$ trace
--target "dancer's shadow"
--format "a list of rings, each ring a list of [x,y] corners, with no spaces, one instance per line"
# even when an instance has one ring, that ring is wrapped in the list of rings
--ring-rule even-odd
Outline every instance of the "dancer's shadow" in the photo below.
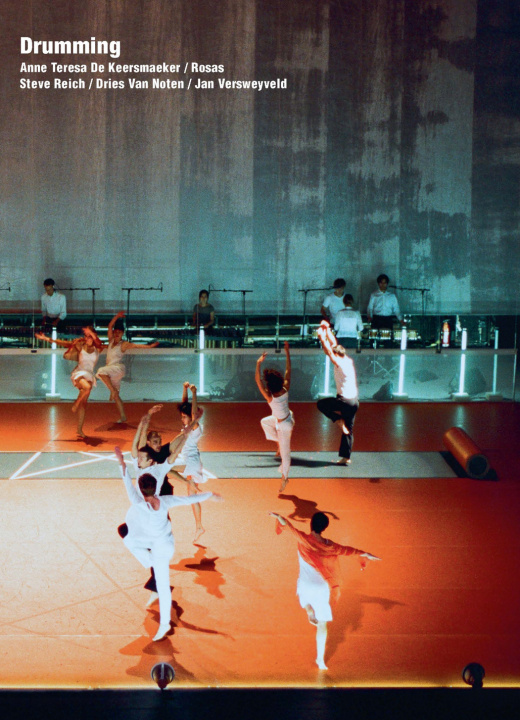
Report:
[[[334,654],[340,645],[345,641],[348,632],[355,632],[361,628],[364,614],[364,606],[368,604],[378,604],[384,611],[389,611],[398,606],[404,606],[404,603],[387,598],[382,597],[362,595],[352,590],[344,590],[341,594],[337,603],[333,608],[334,620],[330,623],[327,644],[327,648],[326,659],[330,659]]]
[[[193,571],[196,575],[194,583],[203,586],[209,594],[219,599],[225,598],[220,589],[225,583],[225,579],[222,573],[217,570],[216,563],[219,557],[206,557],[206,552],[207,548],[201,545],[196,545],[197,549],[193,558],[185,558],[175,565],[169,566],[173,569],[179,571]]]
[[[155,610],[148,612],[145,621],[145,627],[148,637],[140,637],[119,650],[122,655],[139,656],[139,661],[136,665],[127,669],[127,674],[141,678],[150,678],[151,668],[158,662],[170,662],[175,670],[177,679],[184,680],[196,681],[196,677],[184,667],[178,663],[175,657],[177,653],[172,644],[172,639],[176,632],[177,628],[182,627],[190,630],[207,634],[220,635],[227,638],[231,636],[213,629],[191,624],[181,619],[184,609],[173,599],[172,604],[172,628],[162,640],[154,642],[150,639],[156,631],[159,623],[159,612]]]
[[[296,456],[292,455],[291,458],[291,466],[314,468],[320,468],[329,467],[336,464],[336,463],[330,461],[316,460],[304,458],[300,458]]]
[[[118,430],[125,430],[129,429],[136,430],[138,425],[132,422],[128,421],[121,423],[115,421],[111,421],[107,423],[97,427],[95,429],[96,432],[110,432]]]
[[[301,521],[310,520],[315,513],[318,512],[318,504],[314,501],[301,498],[295,495],[284,494],[280,494],[278,499],[287,500],[294,503],[294,510],[288,517],[297,521]],[[336,520],[340,518],[331,511],[322,510],[320,511]]]

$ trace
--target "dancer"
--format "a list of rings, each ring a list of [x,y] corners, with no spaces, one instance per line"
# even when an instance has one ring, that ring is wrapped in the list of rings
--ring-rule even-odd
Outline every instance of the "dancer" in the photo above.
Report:
[[[94,370],[103,345],[92,327],[85,327],[83,330],[84,336],[71,341],[53,340],[42,333],[36,333],[34,337],[51,343],[55,342],[58,346],[67,348],[63,358],[71,360],[77,360],[78,364],[71,373],[71,379],[73,384],[79,391],[78,397],[72,406],[71,410],[78,415],[77,435],[82,438],[86,438],[83,428],[86,411],[86,407],[92,387],[96,385]]]
[[[168,515],[168,510],[175,505],[187,505],[201,502],[209,499],[220,500],[222,496],[209,492],[191,496],[178,497],[174,496],[158,497],[155,494],[157,487],[156,479],[150,474],[141,475],[138,484],[140,492],[134,486],[131,480],[120,448],[116,447],[115,452],[120,464],[124,483],[131,503],[126,518],[129,532],[124,539],[125,545],[145,568],[153,568],[158,590],[160,614],[160,624],[153,641],[160,641],[170,629],[171,617],[171,592],[169,582],[169,562],[174,552],[174,540]]]
[[[260,373],[260,366],[264,361],[267,353],[265,352],[257,359],[255,378],[258,388],[270,407],[272,415],[261,420],[261,424],[267,440],[277,442],[278,446],[277,456],[281,458],[281,468],[282,480],[279,493],[283,492],[288,482],[288,477],[291,460],[291,452],[290,447],[291,437],[294,426],[294,417],[292,412],[289,408],[289,393],[291,377],[291,364],[289,344],[286,340],[284,344],[286,356],[286,366],[284,378],[276,369],[264,369],[263,380]]]
[[[125,316],[125,312],[118,312],[111,320],[108,326],[108,338],[109,342],[107,348],[107,361],[106,365],[98,370],[96,377],[104,383],[110,392],[110,400],[114,401],[118,409],[120,416],[118,423],[125,423],[127,419],[126,416],[124,406],[119,394],[121,382],[126,372],[123,360],[123,355],[127,350],[146,347],[157,347],[159,343],[155,342],[144,345],[121,340],[125,329],[121,319]]]
[[[328,516],[321,512],[315,513],[311,519],[311,533],[306,533],[294,527],[288,519],[272,511],[270,515],[278,521],[277,532],[281,532],[285,526],[298,538],[299,577],[297,583],[297,594],[302,608],[306,610],[309,622],[316,626],[317,664],[320,670],[328,669],[325,663],[325,649],[327,637],[327,623],[332,620],[331,598],[335,604],[340,596],[338,556],[343,555],[357,555],[361,557],[361,569],[365,568],[366,560],[379,560],[381,559],[365,551],[348,546],[344,546],[322,537],[322,533],[329,525]]]
[[[340,459],[337,464],[344,465],[350,465],[353,442],[353,434],[354,418],[359,407],[358,390],[354,364],[351,358],[347,355],[344,347],[338,344],[327,322],[322,320],[318,333],[318,337],[325,353],[333,364],[337,393],[336,397],[325,398],[318,400],[317,408],[333,422],[341,418],[342,434],[339,451]]]
[[[179,442],[182,433],[178,435],[170,442],[159,448],[158,453],[147,446],[142,447],[140,443],[152,415],[162,410],[163,405],[154,405],[141,419],[133,439],[131,453],[137,480],[143,473],[150,473],[156,478],[158,495],[173,495],[173,489],[168,480],[167,474],[171,469],[179,479],[192,487],[193,493],[198,492],[194,482],[185,478],[176,470],[172,468],[185,443],[185,438],[179,446]],[[202,412],[197,413],[197,419],[190,419],[189,428],[193,430]]]
[[[191,423],[192,429],[172,470],[181,474],[186,480],[188,484],[188,494],[193,495],[199,491],[199,484],[205,483],[208,477],[204,477],[198,444],[203,432],[203,425],[197,420],[200,416],[197,400],[197,390],[196,386],[186,381],[183,385],[182,401],[178,406],[183,427],[188,427]],[[192,508],[196,524],[196,529],[193,542],[195,545],[205,530],[202,525],[200,503],[195,503]],[[188,389],[192,395],[192,403],[188,402]]]

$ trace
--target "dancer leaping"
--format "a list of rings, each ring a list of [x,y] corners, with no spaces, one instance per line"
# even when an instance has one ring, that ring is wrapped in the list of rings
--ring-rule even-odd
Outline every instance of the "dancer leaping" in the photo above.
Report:
[[[316,625],[316,636],[317,652],[316,663],[319,669],[326,670],[325,657],[325,649],[327,637],[327,623],[332,620],[331,600],[336,603],[340,594],[338,556],[343,555],[357,555],[368,560],[381,560],[370,553],[348,546],[344,546],[322,537],[321,533],[329,526],[328,516],[321,512],[315,513],[311,519],[311,533],[305,533],[293,526],[288,519],[272,511],[270,515],[278,521],[277,531],[281,531],[286,526],[297,538],[298,544],[299,574],[297,585],[297,592],[301,607],[306,610],[310,624]],[[362,570],[366,564],[362,561]]]

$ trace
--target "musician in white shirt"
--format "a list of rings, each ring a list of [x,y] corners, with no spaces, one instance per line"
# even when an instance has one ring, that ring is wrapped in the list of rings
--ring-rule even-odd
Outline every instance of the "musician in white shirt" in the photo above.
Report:
[[[66,299],[64,295],[55,290],[55,281],[51,278],[46,278],[43,283],[45,291],[41,298],[42,325],[51,325],[55,327],[61,327],[67,314],[66,309]]]

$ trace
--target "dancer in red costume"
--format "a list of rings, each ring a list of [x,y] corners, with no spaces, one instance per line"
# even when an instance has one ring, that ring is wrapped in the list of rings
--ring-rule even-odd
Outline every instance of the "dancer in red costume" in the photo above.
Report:
[[[343,555],[357,555],[363,558],[361,565],[363,570],[367,560],[379,560],[381,559],[365,551],[348,546],[344,546],[322,537],[321,533],[329,526],[328,516],[321,512],[315,513],[311,520],[311,533],[306,533],[294,527],[288,519],[272,511],[270,515],[277,519],[277,533],[286,527],[297,537],[300,572],[297,584],[297,592],[301,606],[307,613],[309,622],[316,626],[317,657],[315,662],[320,670],[326,670],[325,657],[325,649],[327,637],[327,623],[332,620],[331,600],[336,603],[340,594],[338,556]]]

